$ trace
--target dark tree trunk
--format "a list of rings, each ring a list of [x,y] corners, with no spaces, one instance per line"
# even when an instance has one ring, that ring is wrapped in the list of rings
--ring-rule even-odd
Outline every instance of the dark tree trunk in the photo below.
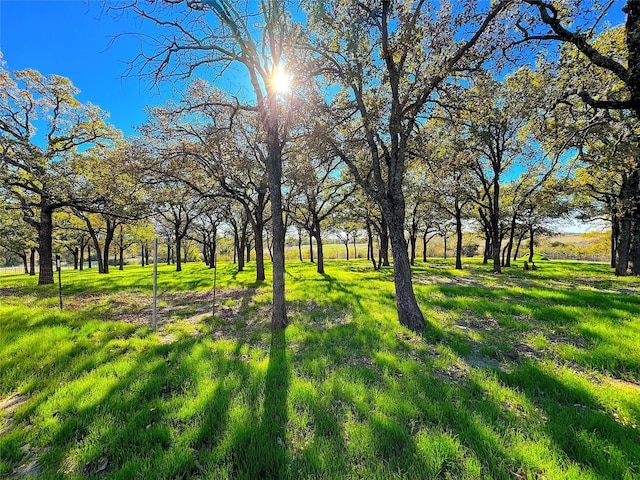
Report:
[[[244,271],[245,263],[245,259],[246,237],[246,229],[239,234],[239,241],[237,251],[237,268],[238,272]]]
[[[167,245],[166,243],[167,251],[167,265],[170,265],[171,263],[171,247],[169,241],[171,240],[167,239]]]
[[[324,263],[324,254],[320,228],[318,224],[316,232],[315,233],[316,237],[315,236],[317,248],[317,273],[321,274],[325,274]]]
[[[145,265],[145,244],[143,243],[141,243],[141,266],[144,267]]]
[[[103,263],[103,271],[100,273],[109,274],[109,256],[111,243],[112,243],[117,225],[116,222],[108,219],[106,221],[106,229],[103,254],[104,258]]]
[[[23,262],[23,266],[24,274],[27,275],[29,274],[28,263],[27,258],[27,254],[25,253],[18,253],[19,257],[21,258]]]
[[[299,259],[301,263],[303,261],[302,250],[302,244],[301,231],[298,231],[298,245]]]
[[[637,208],[633,224],[631,246],[630,256],[631,266],[631,273],[636,276],[640,275],[640,212],[640,208]]]
[[[84,256],[85,246],[84,241],[81,243],[79,255],[79,270],[82,271],[83,271],[84,267]]]
[[[427,231],[429,230],[425,230],[425,231],[423,234],[423,262],[426,263],[427,261],[427,247],[428,243],[427,238],[429,232]]]
[[[313,235],[310,231],[309,237],[310,251],[310,262],[313,263],[314,263],[314,259],[313,242]]]
[[[380,251],[382,262],[382,266],[390,266],[389,257],[389,228],[384,217],[381,223],[380,234]],[[405,255],[406,253],[406,246],[405,248]],[[404,243],[406,244],[406,240]],[[404,239],[404,233],[403,236]]]
[[[266,280],[265,268],[264,263],[264,225],[261,221],[260,223],[256,224],[254,228],[255,229],[254,234],[255,247],[256,259],[256,282],[262,282]],[[262,213],[259,214],[262,220]]]
[[[233,263],[237,263],[237,253],[239,242],[239,236],[237,231],[238,230],[234,228],[234,235],[233,254]]]
[[[373,235],[371,225],[368,220],[366,224],[368,242],[367,240],[368,245],[367,254],[367,259],[371,261],[373,265],[374,270],[378,270],[379,267],[376,261],[375,256],[374,248]]]
[[[320,220],[314,212],[312,220],[312,224],[311,228],[312,238],[315,238],[316,242],[317,250],[317,273],[321,274],[325,274],[324,263],[324,255],[322,239]]]
[[[401,192],[396,193],[394,208],[387,208],[384,213],[389,218],[388,225],[394,263],[394,280],[396,295],[396,302],[399,322],[404,326],[415,331],[423,331],[425,327],[425,321],[414,294],[411,276],[411,269],[404,232],[404,199]]]
[[[30,266],[29,275],[31,276],[35,276],[36,269],[35,268],[35,256],[37,249],[36,247],[31,247],[30,250],[30,260],[29,258]]]
[[[90,269],[92,268],[91,257],[91,249],[90,245],[87,245],[87,256],[88,268]]]
[[[357,259],[357,243],[356,245],[357,240],[355,232],[354,231],[353,241],[354,251],[353,258],[356,259]]]
[[[462,242],[463,238],[462,225],[462,211],[459,207],[456,200],[455,220],[456,224],[456,254],[455,269],[462,269]]]
[[[346,254],[346,260],[348,261],[350,260],[348,244],[348,241],[345,241],[344,243]]]
[[[415,265],[416,253],[417,235],[413,232],[410,236],[411,255],[410,259],[410,263],[413,267]]]
[[[634,221],[635,206],[634,202],[636,194],[640,172],[634,171],[623,179],[620,194],[620,211],[621,215],[620,220],[618,242],[616,249],[617,253],[616,270],[616,275],[622,276],[627,275],[630,261],[631,243]]]
[[[619,220],[617,216],[617,209],[614,207],[611,214],[611,222],[612,226],[611,231],[611,253],[610,264],[611,268],[615,268],[616,266],[617,250],[616,252],[619,235]]]
[[[444,232],[443,237],[443,242],[444,246],[443,251],[443,259],[447,260],[447,232]]]
[[[516,261],[518,257],[522,242],[524,238],[528,232],[528,230],[523,229],[520,234],[517,241],[515,251],[513,257],[513,261]]]
[[[38,234],[39,244],[38,248],[39,256],[39,274],[38,285],[54,284],[53,271],[52,232],[53,228],[52,219],[53,210],[48,205],[44,198],[41,202],[40,221]]]
[[[71,254],[72,253],[74,264],[74,270],[78,270],[79,264],[79,249],[77,246],[72,250]]]

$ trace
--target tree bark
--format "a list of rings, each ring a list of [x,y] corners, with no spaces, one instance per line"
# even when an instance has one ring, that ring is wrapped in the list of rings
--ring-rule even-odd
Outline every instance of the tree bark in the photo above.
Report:
[[[313,263],[314,263],[314,259],[313,242],[313,236],[311,232],[310,232],[309,236],[310,252],[310,262]]]
[[[256,264],[256,282],[264,282],[266,278],[264,262],[264,224],[260,222],[255,225],[254,230],[255,228],[254,237],[255,242]],[[262,218],[262,213],[260,215]]]
[[[39,255],[39,274],[38,285],[54,284],[53,274],[52,232],[53,228],[52,217],[53,210],[49,206],[44,196],[41,201],[40,219],[38,235],[39,243],[38,249]]]
[[[463,236],[462,229],[462,210],[458,207],[456,198],[455,223],[456,221],[456,254],[455,269],[462,270],[462,240]]]
[[[30,261],[30,266],[29,275],[31,276],[35,276],[35,254],[37,250],[37,248],[35,247],[31,247],[30,250],[30,258],[29,263]]]
[[[25,253],[18,253],[18,254],[21,259],[23,263],[23,266],[24,274],[27,275],[29,274],[28,263],[27,258],[27,254]]]
[[[267,168],[271,209],[271,215],[273,251],[272,286],[273,290],[271,326],[275,330],[285,329],[288,323],[285,299],[285,228],[283,218],[282,193],[281,189],[282,177],[282,148],[279,136],[278,114],[275,95],[273,93],[269,100],[268,111],[264,119],[267,132]]]
[[[611,231],[611,253],[610,264],[611,268],[616,268],[617,246],[619,234],[619,221],[617,215],[617,209],[613,206],[611,213],[611,222],[612,226]]]
[[[382,266],[390,266],[389,257],[389,228],[385,219],[383,218],[381,223],[380,234],[380,251],[382,263]],[[403,228],[404,231],[404,225]],[[406,246],[405,249],[406,252]]]
[[[425,321],[414,294],[411,276],[411,268],[407,250],[407,244],[404,235],[404,199],[399,197],[396,201],[395,208],[387,208],[384,213],[389,216],[388,225],[394,263],[394,282],[396,294],[396,302],[399,322],[404,326],[415,331],[423,331],[425,327]]]

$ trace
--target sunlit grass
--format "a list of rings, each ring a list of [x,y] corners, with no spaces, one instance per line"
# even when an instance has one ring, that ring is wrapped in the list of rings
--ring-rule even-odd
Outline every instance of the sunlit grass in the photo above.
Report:
[[[606,265],[571,262],[538,262],[535,272],[512,267],[499,277],[477,261],[467,261],[463,271],[456,271],[450,261],[417,262],[414,278],[417,297],[429,326],[422,336],[409,331],[397,323],[391,268],[373,272],[368,261],[327,261],[325,276],[317,274],[313,263],[290,261],[286,279],[290,325],[284,333],[271,336],[269,325],[270,284],[255,284],[254,263],[238,274],[232,264],[220,264],[217,272],[218,300],[215,319],[211,316],[213,271],[202,264],[186,264],[181,274],[162,264],[159,270],[160,327],[151,331],[151,267],[131,267],[102,276],[93,271],[63,271],[64,312],[57,310],[57,285],[38,287],[33,276],[0,276],[0,405],[8,399],[19,399],[16,407],[0,408],[0,478],[18,476],[20,471],[42,478],[500,478],[636,478],[640,473],[640,307],[638,278],[614,278]]]

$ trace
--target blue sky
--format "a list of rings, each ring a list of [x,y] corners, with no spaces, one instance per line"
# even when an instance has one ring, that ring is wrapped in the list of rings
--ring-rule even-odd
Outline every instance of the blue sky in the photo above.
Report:
[[[110,46],[113,37],[124,32],[140,32],[143,25],[130,15],[116,20],[101,12],[101,0],[92,0],[86,3],[81,0],[0,0],[0,47],[6,63],[5,68],[13,71],[31,67],[43,74],[58,74],[69,78],[81,91],[79,98],[82,102],[92,102],[110,113],[110,122],[127,135],[136,134],[132,127],[141,124],[146,118],[144,110],[147,105],[163,104],[172,93],[169,85],[160,92],[151,88],[147,80],[132,76],[124,77],[128,64],[139,51],[138,40],[131,36],[120,37]]]

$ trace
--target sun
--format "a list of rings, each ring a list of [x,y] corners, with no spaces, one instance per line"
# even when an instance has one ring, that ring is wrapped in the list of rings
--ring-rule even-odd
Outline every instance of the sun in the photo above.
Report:
[[[277,69],[273,76],[273,85],[277,93],[287,93],[290,89],[290,77],[281,69]]]

